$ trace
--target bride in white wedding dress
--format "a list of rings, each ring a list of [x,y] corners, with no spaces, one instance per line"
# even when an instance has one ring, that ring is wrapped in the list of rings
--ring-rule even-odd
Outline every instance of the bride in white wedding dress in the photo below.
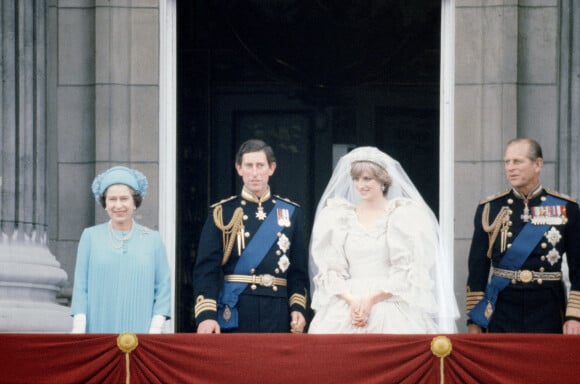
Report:
[[[352,151],[340,160],[319,204],[311,238],[311,275],[313,279],[313,307],[315,314],[309,328],[309,333],[391,333],[396,334],[455,332],[455,323],[458,313],[452,286],[443,282],[442,273],[446,260],[439,243],[438,222],[397,161],[373,147],[361,147]]]

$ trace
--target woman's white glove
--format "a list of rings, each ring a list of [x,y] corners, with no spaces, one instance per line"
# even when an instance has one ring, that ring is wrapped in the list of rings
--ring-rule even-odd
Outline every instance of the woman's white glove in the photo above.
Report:
[[[71,333],[74,334],[82,334],[86,333],[86,314],[82,313],[73,316],[73,327]]]
[[[162,328],[164,324],[166,319],[165,316],[161,315],[154,315],[152,318],[150,327],[149,332],[149,334],[161,334],[162,332]]]

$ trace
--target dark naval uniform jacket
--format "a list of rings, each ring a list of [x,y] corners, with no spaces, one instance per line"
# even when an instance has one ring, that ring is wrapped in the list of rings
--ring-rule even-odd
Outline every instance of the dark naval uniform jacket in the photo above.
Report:
[[[570,319],[580,320],[580,216],[578,204],[572,199],[540,186],[528,196],[526,209],[526,200],[523,195],[512,189],[507,190],[492,197],[481,201],[477,208],[474,220],[474,232],[468,262],[469,275],[467,283],[466,306],[468,317],[468,324],[474,321],[468,313],[481,301],[488,298],[484,295],[490,276],[498,276],[509,280],[509,284],[499,293],[493,311],[484,315],[488,320],[487,332],[496,332],[562,333],[563,322]],[[547,230],[532,242],[529,254],[525,255],[522,266],[516,271],[502,269],[499,265],[506,252],[526,225],[547,225]],[[570,298],[566,301],[566,289],[562,280],[562,263],[567,256],[571,287]],[[550,194],[562,201],[557,204],[540,206]]]
[[[203,227],[193,273],[193,281],[195,304],[194,312],[196,325],[207,319],[218,320],[218,300],[225,280],[248,284],[239,297],[237,308],[239,319],[237,328],[229,330],[233,332],[290,332],[290,312],[297,311],[306,316],[307,291],[309,291],[308,258],[305,244],[302,212],[297,204],[277,196],[264,196],[261,203],[254,197],[243,191],[241,196],[233,196],[211,206],[208,218]],[[286,223],[281,230],[276,232],[271,246],[257,267],[235,274],[234,269],[241,255],[269,214]],[[295,207],[290,217],[283,218],[289,211],[274,208],[278,198]],[[220,316],[225,317],[229,314],[220,312]]]

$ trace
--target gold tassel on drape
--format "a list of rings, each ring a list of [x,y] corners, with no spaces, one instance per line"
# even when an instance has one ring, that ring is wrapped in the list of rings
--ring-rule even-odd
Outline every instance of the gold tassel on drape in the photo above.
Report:
[[[130,333],[121,333],[117,338],[117,345],[120,350],[125,353],[126,369],[126,384],[130,384],[130,353],[137,348],[138,344],[138,339],[136,334]]]
[[[432,339],[431,344],[431,350],[434,355],[440,358],[440,383],[444,384],[444,358],[450,355],[452,350],[452,345],[451,341],[448,337],[444,336],[437,336]]]

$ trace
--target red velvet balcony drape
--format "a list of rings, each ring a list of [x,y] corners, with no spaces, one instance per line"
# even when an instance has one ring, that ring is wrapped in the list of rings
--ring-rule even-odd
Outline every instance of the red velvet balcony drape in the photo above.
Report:
[[[441,377],[440,358],[433,354],[430,347],[434,335],[316,335],[266,334],[206,335],[184,334],[162,335],[137,335],[138,345],[129,355],[130,377],[126,377],[126,356],[117,346],[117,335],[24,335],[0,334],[0,383],[126,383],[128,378],[131,383],[282,383],[302,384],[311,383],[464,383],[580,383],[580,372],[577,361],[580,354],[580,336],[546,335],[446,335],[452,343],[452,353],[443,360],[444,377]]]

